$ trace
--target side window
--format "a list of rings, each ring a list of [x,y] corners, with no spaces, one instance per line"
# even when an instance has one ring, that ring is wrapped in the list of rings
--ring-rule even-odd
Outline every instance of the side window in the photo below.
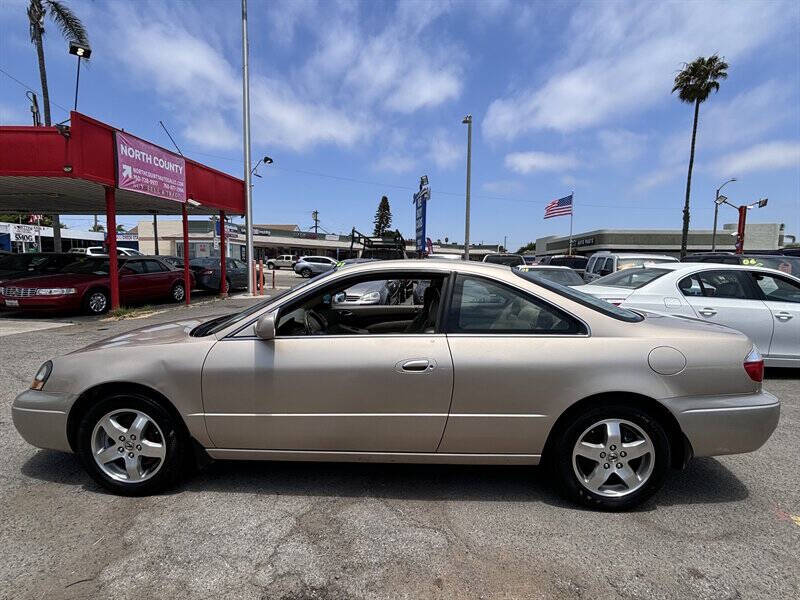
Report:
[[[764,295],[766,301],[770,301],[800,303],[800,285],[786,278],[761,272],[749,272],[750,275],[758,287]]]
[[[586,266],[586,272],[592,273],[593,271],[594,266],[597,260],[597,258],[593,256],[589,259],[589,260]]]
[[[556,307],[523,292],[485,279],[462,276],[458,276],[454,290],[447,325],[448,331],[454,333],[472,333],[571,334],[586,333],[582,324]]]
[[[679,282],[678,286],[684,296],[698,297],[703,296],[703,292],[699,282],[696,276],[690,276],[684,278]]]
[[[145,267],[148,273],[158,273],[167,271],[168,269],[157,260],[147,260],[145,261],[141,261],[145,263]]]
[[[603,267],[606,261],[605,257],[595,257],[595,263],[591,271],[594,274],[599,274]]]
[[[126,274],[142,274],[146,272],[146,267],[143,260],[133,260],[125,262],[124,269]]]
[[[731,271],[720,270],[716,271],[706,271],[695,274],[693,278],[696,278],[701,289],[703,297],[709,297],[733,299],[753,299],[748,290],[746,279],[740,276],[745,273],[738,271]]]

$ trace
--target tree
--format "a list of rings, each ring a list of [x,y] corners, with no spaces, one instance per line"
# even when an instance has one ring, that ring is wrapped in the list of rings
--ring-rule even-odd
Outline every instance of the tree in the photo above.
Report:
[[[383,236],[384,234],[389,228],[391,226],[392,218],[389,202],[387,196],[382,196],[374,218],[374,229],[373,236]]]
[[[692,62],[684,65],[683,69],[676,75],[672,92],[678,91],[680,101],[690,104],[694,104],[694,116],[683,215],[683,221],[681,245],[681,257],[686,257],[690,216],[690,198],[691,182],[695,151],[695,146],[700,104],[707,100],[712,91],[717,92],[720,86],[719,80],[727,79],[728,64],[716,54],[707,58],[699,57]]]
[[[47,215],[41,215],[41,219],[37,220],[31,218],[33,215],[26,213],[20,214],[0,214],[0,222],[4,222],[18,224],[28,224],[39,225],[43,227],[53,227],[53,221],[51,217]],[[67,225],[59,222],[59,227],[62,229],[66,229]]]
[[[29,22],[30,39],[36,48],[42,92],[42,99],[44,111],[45,126],[51,126],[51,113],[43,44],[45,18],[49,12],[51,19],[60,30],[64,38],[69,42],[75,42],[82,45],[88,46],[88,35],[80,19],[64,4],[56,0],[29,0],[27,11]],[[53,214],[52,218],[54,225],[54,246],[57,252],[61,250],[60,220],[58,214]]]
[[[116,231],[118,233],[125,233],[125,226],[121,224],[119,224],[118,226],[117,224]]]
[[[89,231],[98,232],[106,231],[103,225],[98,223],[99,224],[93,225],[89,228]]]

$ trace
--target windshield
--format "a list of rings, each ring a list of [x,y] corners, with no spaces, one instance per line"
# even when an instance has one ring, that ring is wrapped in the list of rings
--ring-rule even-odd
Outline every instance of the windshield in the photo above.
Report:
[[[534,274],[541,278],[563,285],[569,286],[584,285],[583,279],[574,271],[566,269],[557,269],[531,268],[521,267],[520,270],[525,272]]]
[[[588,259],[584,257],[572,256],[567,256],[561,257],[555,256],[547,263],[556,266],[566,266],[575,269],[585,269]]]
[[[640,258],[618,258],[617,270],[627,269],[633,267],[638,267],[650,264],[655,264],[671,262],[678,262],[677,259],[662,257],[663,258],[655,257],[644,257]]]
[[[548,290],[603,314],[622,321],[631,322],[638,322],[642,321],[644,317],[637,312],[619,307],[600,299],[570,287],[565,286],[543,279],[536,274],[514,269],[513,272],[522,278],[534,283]]]
[[[759,266],[778,270],[797,277],[800,276],[800,258],[788,256],[750,256],[742,259],[741,264],[748,266]]]
[[[329,276],[338,270],[335,266],[333,269],[324,272],[290,289],[285,290],[260,302],[258,302],[239,312],[229,315],[215,318],[200,325],[191,331],[190,335],[197,337],[213,334],[226,328],[232,324],[253,314],[259,311],[268,305],[291,293],[304,288]]]
[[[485,262],[494,264],[498,264],[510,266],[520,265],[525,264],[523,258],[517,255],[487,255]]]
[[[109,275],[109,260],[87,257],[82,258],[77,258],[75,261],[68,264],[60,271],[63,273],[73,273],[84,274],[105,275]]]
[[[668,273],[669,269],[641,267],[626,269],[603,277],[592,282],[591,285],[606,286],[633,289],[638,289],[643,286]]]

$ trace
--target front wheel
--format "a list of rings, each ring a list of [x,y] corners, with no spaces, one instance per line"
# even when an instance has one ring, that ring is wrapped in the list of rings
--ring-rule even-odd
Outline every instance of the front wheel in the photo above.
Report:
[[[90,291],[86,296],[84,300],[84,312],[90,315],[99,315],[104,313],[108,310],[110,303],[108,292],[100,289],[96,289]]]
[[[311,270],[308,268],[304,268],[300,270],[300,275],[305,278],[310,278],[312,274]]]
[[[267,268],[268,270],[272,270],[275,269],[275,265],[272,263],[267,262]]]
[[[148,397],[136,394],[116,394],[100,401],[89,410],[80,421],[77,440],[78,452],[86,470],[100,485],[117,494],[132,496],[151,494],[172,486],[177,482],[185,460],[187,444],[178,423],[165,409]]]
[[[173,286],[171,290],[171,299],[177,303],[182,302],[185,298],[185,287],[183,282],[176,282]]]
[[[639,505],[660,489],[671,461],[669,439],[663,426],[646,411],[626,405],[608,405],[589,410],[566,426],[554,441],[548,460],[561,489],[566,496],[587,506],[611,510],[625,510]]]

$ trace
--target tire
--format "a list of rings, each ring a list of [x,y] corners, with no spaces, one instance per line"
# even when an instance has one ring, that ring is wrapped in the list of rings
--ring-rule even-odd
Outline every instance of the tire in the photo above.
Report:
[[[179,281],[174,283],[171,289],[170,296],[171,300],[176,303],[179,303],[184,301],[186,297],[186,292],[184,282]]]
[[[226,278],[226,292],[230,292],[233,288],[232,287],[231,279],[227,277]]]
[[[563,495],[574,501],[593,508],[608,510],[628,510],[644,502],[660,489],[671,462],[671,450],[668,436],[663,426],[647,411],[624,404],[608,404],[588,410],[556,432],[548,453],[547,462]],[[619,431],[621,442],[616,443],[613,434]],[[631,459],[633,453],[642,455]]]
[[[272,270],[276,268],[274,264],[269,262],[267,264],[267,268],[268,270]]]
[[[312,274],[311,270],[308,268],[302,268],[300,271],[300,275],[304,278],[310,278]]]
[[[78,453],[85,469],[97,483],[115,494],[130,496],[138,496],[152,494],[172,487],[177,483],[189,456],[189,442],[181,426],[167,410],[147,396],[136,393],[119,393],[107,397],[94,404],[81,418],[78,429],[77,440]]]
[[[105,290],[96,288],[89,291],[85,296],[83,302],[83,309],[86,314],[93,315],[98,315],[103,314],[108,311],[110,304],[110,300],[109,293]]]

